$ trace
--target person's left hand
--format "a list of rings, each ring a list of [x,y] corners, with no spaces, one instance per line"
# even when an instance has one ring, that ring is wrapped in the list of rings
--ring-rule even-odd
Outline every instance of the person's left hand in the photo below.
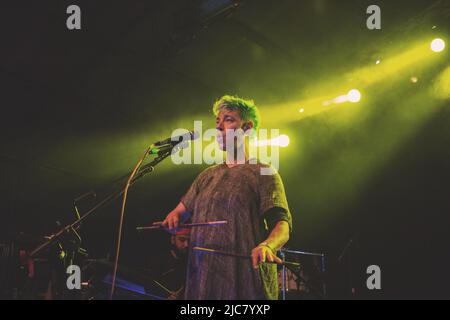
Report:
[[[258,246],[252,250],[252,255],[251,253],[253,268],[257,269],[259,264],[261,263],[270,262],[274,262],[278,264],[282,264],[283,262],[268,246],[264,245],[260,245]]]

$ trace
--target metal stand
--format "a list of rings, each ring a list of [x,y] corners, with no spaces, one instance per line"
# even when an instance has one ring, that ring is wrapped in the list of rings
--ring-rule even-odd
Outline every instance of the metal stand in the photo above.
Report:
[[[70,233],[78,228],[82,222],[86,219],[98,209],[103,207],[123,195],[124,191],[122,187],[118,190],[110,194],[86,212],[74,222],[65,226],[57,232],[49,236],[47,241],[30,252],[29,255],[32,258],[36,257],[46,249],[59,240],[65,235]],[[138,180],[148,173],[152,172],[155,166],[169,156],[172,152],[176,152],[186,146],[180,144],[176,146],[163,146],[156,151],[157,157],[147,164],[142,166],[137,172],[132,180],[131,179],[130,185],[134,184]],[[151,146],[150,151],[154,150],[153,145]]]
[[[292,254],[302,256],[315,256],[321,258],[321,271],[324,275],[326,270],[325,267],[325,254],[321,253],[315,253],[295,250],[285,249],[281,249],[279,252],[281,257],[284,262],[286,254]],[[297,271],[292,269],[289,265],[283,265],[282,268],[282,300],[286,300],[286,267],[291,271],[309,287],[313,291],[315,291],[301,275]],[[326,298],[327,290],[325,281],[323,281],[322,288],[322,292],[320,295],[317,291],[316,293],[324,299]]]

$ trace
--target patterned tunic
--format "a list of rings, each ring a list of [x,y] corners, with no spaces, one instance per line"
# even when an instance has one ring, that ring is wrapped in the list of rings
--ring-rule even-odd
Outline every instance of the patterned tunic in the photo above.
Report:
[[[292,224],[291,216],[288,206],[282,181],[278,173],[271,175],[260,175],[260,168],[269,166],[262,164],[250,164],[246,163],[230,168],[224,164],[213,166],[206,169],[197,177],[181,201],[192,214],[192,222],[196,223],[210,221],[225,220],[229,222],[225,225],[193,228],[190,244],[191,248],[195,246],[205,247],[232,253],[250,255],[252,250],[268,236],[267,220],[277,221],[284,220],[288,222],[291,230]],[[258,269],[253,269],[251,259],[246,259],[207,253],[190,250],[189,254],[185,298],[191,300],[278,299],[277,272],[277,264],[261,264]],[[268,211],[272,216],[268,218]]]

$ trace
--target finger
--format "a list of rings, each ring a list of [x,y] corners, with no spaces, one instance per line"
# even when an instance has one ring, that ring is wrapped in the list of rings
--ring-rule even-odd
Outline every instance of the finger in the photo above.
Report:
[[[274,255],[272,253],[268,253],[267,256],[267,261],[272,263],[273,261],[274,263]]]
[[[256,269],[258,268],[258,256],[257,252],[253,251],[252,254],[252,260],[253,268]]]
[[[264,250],[260,250],[260,261],[261,263],[265,263],[266,261],[266,251]]]
[[[173,221],[173,226],[174,230],[176,228],[178,228],[179,223],[179,219],[178,218],[174,218]]]
[[[283,263],[282,259],[278,258],[280,257],[274,256],[274,261],[278,264],[283,264]]]

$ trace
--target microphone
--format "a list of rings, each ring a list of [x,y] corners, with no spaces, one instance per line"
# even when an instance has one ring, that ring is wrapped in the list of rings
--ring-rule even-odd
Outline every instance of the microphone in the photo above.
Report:
[[[168,138],[154,143],[155,146],[159,146],[170,145],[174,146],[181,142],[184,142],[197,139],[199,136],[198,132],[190,131],[186,133],[185,134]]]

